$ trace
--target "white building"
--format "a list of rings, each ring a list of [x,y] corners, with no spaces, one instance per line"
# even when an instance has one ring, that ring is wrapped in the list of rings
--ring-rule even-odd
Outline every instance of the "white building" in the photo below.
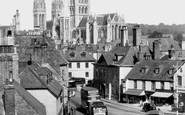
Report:
[[[72,51],[73,50],[66,52],[65,55],[66,60],[69,62],[68,67],[68,74],[71,79],[71,77],[80,78],[85,78],[87,84],[88,81],[93,79],[94,78],[93,73],[93,64],[95,61],[95,60],[88,52],[83,50],[79,51],[78,50]]]

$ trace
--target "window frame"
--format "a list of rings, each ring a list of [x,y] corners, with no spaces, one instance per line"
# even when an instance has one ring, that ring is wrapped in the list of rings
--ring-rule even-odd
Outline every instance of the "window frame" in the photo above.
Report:
[[[80,68],[80,62],[77,62],[77,68]]]
[[[89,63],[87,61],[85,64],[86,69],[87,68],[89,68]]]
[[[85,72],[85,77],[89,78],[87,77],[89,77],[89,72]]]

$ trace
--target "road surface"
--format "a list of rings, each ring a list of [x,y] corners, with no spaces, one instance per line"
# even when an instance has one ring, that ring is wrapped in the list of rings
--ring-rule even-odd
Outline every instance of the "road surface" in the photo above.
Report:
[[[110,101],[102,100],[107,107],[108,109],[108,115],[143,115],[147,113],[142,112],[140,111],[142,110],[137,107],[133,107],[128,105],[129,104],[124,104]],[[78,91],[76,91],[76,94],[74,98],[73,96],[70,100],[71,102],[71,106],[72,106],[76,108],[76,115],[84,115],[85,113],[85,112],[82,108],[81,110],[81,105],[80,92]]]

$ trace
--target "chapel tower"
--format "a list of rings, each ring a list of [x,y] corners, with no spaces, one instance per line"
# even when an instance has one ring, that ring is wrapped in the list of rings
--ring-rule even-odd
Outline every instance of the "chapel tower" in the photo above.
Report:
[[[34,29],[45,30],[46,28],[46,7],[45,0],[34,0],[33,9],[33,16],[34,20],[33,25],[34,25]]]

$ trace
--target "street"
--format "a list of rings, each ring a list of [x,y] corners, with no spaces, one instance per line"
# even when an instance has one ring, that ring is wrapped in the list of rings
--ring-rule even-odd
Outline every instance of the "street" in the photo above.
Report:
[[[102,100],[107,107],[108,109],[108,115],[142,115],[146,113],[140,112],[140,109],[137,108],[139,107],[135,107],[129,106],[126,104],[114,102],[103,99]],[[75,107],[76,109],[76,115],[84,115],[85,113],[86,112],[82,109],[81,108],[81,103],[80,92],[78,91],[76,91],[76,94],[74,98],[73,96],[70,100],[71,102],[71,106]]]

